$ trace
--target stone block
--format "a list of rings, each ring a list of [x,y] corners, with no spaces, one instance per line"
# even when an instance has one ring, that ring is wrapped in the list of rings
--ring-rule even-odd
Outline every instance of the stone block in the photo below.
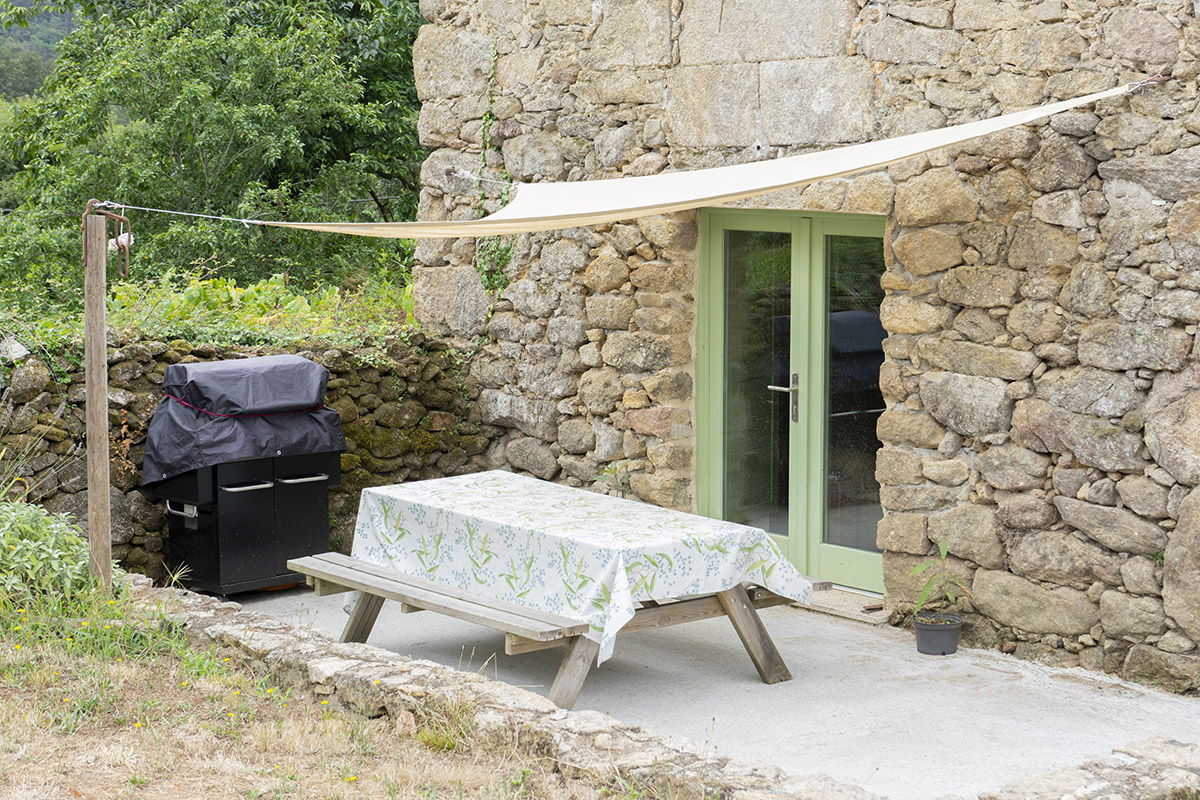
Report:
[[[1192,490],[1181,504],[1178,517],[1178,525],[1171,535],[1164,552],[1162,594],[1166,612],[1193,641],[1200,641],[1200,492]]]
[[[620,373],[608,366],[589,370],[582,375],[579,381],[578,396],[589,412],[595,415],[605,415],[611,413],[624,392]]]
[[[557,441],[566,453],[583,454],[594,448],[596,444],[596,438],[592,422],[580,417],[572,417],[562,422],[558,427]]]
[[[1192,364],[1179,373],[1159,375],[1141,411],[1144,417],[1144,433],[1147,446],[1156,461],[1176,480],[1192,486],[1200,483],[1200,393],[1196,392],[1200,384],[1200,366]]]
[[[921,460],[921,470],[924,477],[936,483],[947,486],[959,486],[966,482],[970,474],[970,468],[965,462],[957,459],[946,460],[925,458]]]
[[[1070,68],[1079,62],[1081,55],[1086,48],[1086,41],[1076,30],[1076,24],[1063,22],[1028,26],[1015,30],[1003,30],[993,37],[981,49],[984,56],[990,63],[1012,65],[1016,70],[1027,74],[1041,72],[1059,72]]]
[[[15,405],[22,404],[30,402],[49,387],[51,383],[51,377],[48,366],[40,360],[31,358],[19,363],[13,371],[10,378],[5,400]]]
[[[1141,406],[1145,402],[1146,394],[1136,387],[1133,380],[1124,373],[1083,366],[1076,366],[1067,369],[1047,371],[1036,385],[1037,397],[1069,411],[1101,417],[1119,417]]]
[[[557,424],[558,414],[555,401],[549,399],[531,398],[494,389],[483,389],[480,394],[479,405],[483,421],[488,424],[518,429],[530,436],[546,441],[553,441],[557,435]],[[583,397],[582,378],[579,396]]]
[[[1085,590],[1098,580],[1117,585],[1121,582],[1119,557],[1094,544],[1082,542],[1072,534],[1057,532],[1037,532],[1017,538],[1009,550],[1009,569],[1014,573],[1030,579]]]
[[[922,276],[944,271],[963,263],[964,244],[960,235],[935,228],[926,228],[907,231],[900,235],[892,244],[893,253],[898,261],[912,274]]]
[[[1159,525],[1139,517],[1128,510],[1092,504],[1073,498],[1059,496],[1053,499],[1064,522],[1084,533],[1112,551],[1142,555],[1162,550],[1167,543],[1167,533]]]
[[[1004,323],[1008,331],[1015,335],[1023,336],[1035,345],[1056,342],[1065,330],[1066,322],[1061,312],[1056,313],[1056,304],[1043,300],[1026,300],[1012,307]]]
[[[637,308],[637,303],[631,296],[610,294],[597,294],[586,298],[585,303],[588,326],[592,328],[603,328],[609,330],[627,330],[634,312]]]
[[[1002,569],[1005,563],[1005,550],[1000,540],[995,506],[965,504],[944,512],[930,515],[928,519],[927,537],[934,543],[947,542],[949,553],[989,569]]]
[[[1045,269],[1069,266],[1079,260],[1077,236],[1063,229],[1037,221],[1033,221],[1017,227],[1008,255],[1008,265],[1014,269],[1022,270]]]
[[[918,350],[920,357],[933,366],[949,372],[986,377],[993,377],[1013,381],[1028,378],[1041,361],[1034,353],[945,339],[932,339],[926,338],[919,343]]]
[[[565,161],[560,141],[554,134],[545,132],[536,132],[519,135],[505,140],[501,147],[506,171],[516,180],[529,181],[539,178],[551,180],[561,180],[565,174]]]
[[[1113,637],[1128,636],[1149,636],[1162,634],[1167,630],[1162,600],[1152,597],[1130,595],[1114,590],[1109,590],[1100,596],[1100,608],[1101,622],[1106,635]]]
[[[1180,51],[1180,32],[1163,13],[1146,9],[1126,8],[1116,8],[1103,27],[1104,41],[1121,58],[1152,64],[1169,65],[1174,63]]]
[[[1017,530],[1036,530],[1048,528],[1059,520],[1056,508],[1043,497],[1028,492],[1012,493],[997,493],[998,518],[1004,526]]]
[[[1014,444],[992,446],[977,458],[976,465],[982,479],[997,489],[1014,491],[1039,488],[1043,486],[1050,461],[1048,457]]]
[[[641,500],[663,507],[686,511],[690,511],[693,504],[692,484],[689,479],[660,474],[633,473],[630,477],[630,488]]]
[[[920,514],[904,513],[885,514],[877,524],[876,546],[882,550],[923,556],[929,552],[930,542],[926,535],[926,516]]]
[[[758,127],[758,104],[746,99],[759,97],[759,70],[756,64],[725,64],[700,66],[680,66],[670,70],[665,108],[670,145],[689,147],[746,147],[754,144]]]
[[[1071,190],[1063,190],[1044,195],[1035,199],[1032,204],[1031,211],[1035,219],[1050,225],[1074,228],[1083,228],[1086,224],[1086,219],[1078,192]]]
[[[863,26],[858,40],[859,52],[871,61],[912,64],[946,65],[951,64],[966,43],[962,35],[950,30],[940,30],[912,24],[887,15],[880,21]]]
[[[931,485],[921,486],[882,486],[879,491],[880,503],[885,510],[890,512],[925,511],[945,508],[957,504],[965,498],[965,487],[950,487]]]
[[[1012,306],[1020,299],[1019,291],[1024,277],[1022,273],[1015,270],[997,266],[966,266],[956,268],[941,277],[939,284],[939,294],[946,302],[964,306],[989,308]]]
[[[674,338],[657,334],[639,332],[614,331],[607,338],[600,352],[604,362],[622,372],[642,372],[659,370],[682,363],[687,360],[681,351],[682,343]]]
[[[687,291],[693,288],[692,271],[683,264],[657,261],[643,263],[630,274],[630,280],[635,287],[654,293],[677,292]]]
[[[990,31],[1021,28],[1033,24],[1034,20],[1019,7],[994,0],[956,0],[953,13],[953,27],[959,30],[965,29],[981,31]]]
[[[531,437],[515,438],[506,445],[505,454],[510,464],[517,469],[526,471],[544,480],[549,480],[559,473],[559,463],[546,444],[539,440]]]
[[[598,294],[607,292],[620,288],[629,278],[630,270],[626,261],[620,258],[609,256],[603,256],[594,260],[587,266],[583,278],[584,284],[594,292]]]
[[[1144,644],[1136,644],[1130,650],[1123,665],[1122,674],[1128,679],[1164,687],[1174,692],[1180,693],[1200,689],[1200,656],[1169,653]]]
[[[694,212],[682,212],[670,214],[661,214],[642,217],[636,220],[638,227],[646,238],[655,245],[666,250],[685,251],[692,251],[697,245],[699,233],[698,221]]]
[[[1082,592],[1068,587],[1049,589],[1005,571],[981,569],[976,571],[972,587],[974,595],[973,603],[980,612],[1002,624],[1032,633],[1075,635],[1087,633],[1099,622],[1099,608]]]
[[[1135,471],[1143,469],[1147,462],[1141,456],[1143,443],[1139,435],[1095,417],[1066,411],[1037,398],[1029,398],[1017,402],[1014,407],[1012,421],[1012,437],[1015,442],[1036,451],[1048,453],[1072,453],[1080,464],[1115,471]]]
[[[1156,575],[1157,569],[1151,560],[1142,556],[1133,556],[1121,564],[1120,571],[1123,585],[1131,594],[1161,596],[1161,583]]]
[[[891,409],[882,413],[877,422],[877,437],[885,443],[933,449],[937,448],[946,432],[944,428],[928,414],[897,409]]]
[[[924,479],[921,466],[922,458],[917,452],[909,449],[897,447],[883,447],[876,455],[875,477],[877,482],[883,485],[894,485],[917,484],[922,483]]]
[[[927,556],[890,551],[885,551],[883,555],[883,575],[887,604],[893,607],[899,603],[915,603],[929,577],[928,572],[916,576],[912,575],[913,569],[929,560]],[[950,554],[946,564],[948,571],[970,587],[976,570],[966,562]]]
[[[1099,166],[1099,174],[1108,181],[1132,182],[1146,189],[1151,196],[1170,201],[1184,200],[1200,192],[1200,148],[1193,147],[1181,149],[1166,155],[1137,155],[1126,158],[1118,158],[1107,161]]]
[[[414,267],[413,272],[414,296],[414,315],[418,321],[436,335],[450,335],[473,338],[485,331],[490,299],[480,283],[479,275],[473,267]]]
[[[883,299],[880,310],[880,320],[884,328],[892,333],[901,334],[915,334],[936,332],[946,328],[953,313],[951,309],[945,306],[933,306],[923,301],[904,295],[892,294]]]
[[[1104,320],[1085,325],[1081,329],[1078,350],[1081,364],[1117,371],[1145,368],[1157,370],[1180,370],[1186,362],[1192,344],[1191,339],[1184,331],[1176,328],[1165,328],[1142,322],[1125,322],[1118,320]]]
[[[1200,262],[1200,197],[1191,197],[1186,200],[1178,202],[1173,208],[1168,219],[1167,232],[1168,239],[1178,258],[1182,261],[1193,263]]]
[[[1123,477],[1116,485],[1117,492],[1125,506],[1140,516],[1156,519],[1162,519],[1168,517],[1167,508],[1169,490],[1144,475],[1131,475]]]
[[[895,197],[895,214],[898,225],[909,227],[920,227],[945,223],[963,223],[973,221],[978,213],[979,203],[978,191],[968,183],[959,179],[957,173],[948,167],[929,170],[899,185]]]
[[[424,101],[460,96],[482,95],[485,91],[491,65],[492,39],[487,34],[471,32],[462,28],[433,25],[425,25],[420,28],[412,49],[413,71],[419,100]]]
[[[858,6],[851,0],[784,0],[772,4],[754,3],[721,4],[719,0],[694,0],[683,5],[681,20],[680,53],[681,64],[685,66],[720,63],[741,63],[829,56],[844,54],[846,41],[850,40]]]
[[[972,376],[949,372],[927,372],[920,376],[919,389],[922,402],[931,416],[948,429],[967,436],[975,436],[1009,429],[1013,403],[1006,393],[1008,383],[998,378]]]
[[[603,6],[603,13],[589,49],[585,51],[581,59],[582,65],[593,69],[614,70],[630,67],[665,66],[671,62],[671,27],[670,0],[606,0]]]
[[[759,67],[759,79],[761,126],[770,145],[822,145],[864,141],[870,138],[875,120],[873,109],[875,77],[867,63],[861,59],[842,55],[825,58],[810,58],[792,61],[765,61]],[[796,102],[796,97],[805,97],[805,102]],[[828,109],[839,109],[838,113],[830,114]]]
[[[1134,182],[1118,179],[1109,179],[1104,183],[1103,194],[1109,210],[1101,219],[1099,226],[1101,236],[1106,243],[1108,252],[1114,255],[1124,255],[1152,241],[1150,232],[1166,223],[1168,215],[1159,198],[1144,187]]]

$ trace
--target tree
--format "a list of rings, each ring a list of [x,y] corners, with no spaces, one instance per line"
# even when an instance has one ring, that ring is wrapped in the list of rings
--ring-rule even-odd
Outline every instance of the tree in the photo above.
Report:
[[[78,217],[89,197],[212,215],[313,221],[405,217],[415,210],[420,152],[415,133],[417,105],[411,67],[411,44],[420,20],[415,0],[250,0],[180,0],[176,2],[95,0],[75,12],[76,30],[60,43],[58,61],[39,98],[19,106],[1,142],[19,168],[20,208],[0,224],[0,273],[68,288],[78,275]],[[334,280],[358,272],[366,261],[401,262],[401,245],[140,213],[136,218],[135,266],[146,275],[204,260],[223,265],[234,278],[255,279],[284,270],[304,280]],[[2,16],[10,23],[27,19],[31,11],[7,4]],[[32,228],[38,231],[33,252],[21,242]]]

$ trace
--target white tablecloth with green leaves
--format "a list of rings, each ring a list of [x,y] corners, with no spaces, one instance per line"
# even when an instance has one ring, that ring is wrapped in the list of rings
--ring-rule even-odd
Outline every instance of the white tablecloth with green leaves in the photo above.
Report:
[[[675,599],[727,590],[745,580],[795,600],[808,602],[812,586],[783,556],[767,534],[759,529],[671,510],[501,471],[488,472],[365,489],[362,493],[352,556],[474,593],[589,623],[589,637],[601,643],[599,661],[611,655],[616,634],[633,616],[638,601]]]

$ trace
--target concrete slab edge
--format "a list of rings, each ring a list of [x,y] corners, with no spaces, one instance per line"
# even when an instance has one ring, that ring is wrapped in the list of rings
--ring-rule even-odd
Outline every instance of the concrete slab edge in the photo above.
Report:
[[[618,781],[652,782],[667,775],[685,779],[709,796],[740,800],[883,800],[887,799],[826,775],[789,776],[773,765],[710,755],[689,740],[656,736],[595,711],[565,711],[538,694],[475,674],[423,660],[411,659],[370,645],[340,643],[320,632],[287,624],[265,615],[243,611],[241,605],[182,590],[157,588],[135,577],[130,590],[141,604],[162,614],[171,623],[181,626],[192,645],[233,659],[259,674],[268,674],[298,695],[309,693],[329,702],[329,707],[374,718],[386,716],[394,721],[399,732],[412,731],[420,719],[447,706],[471,708],[475,739],[484,747],[511,748],[548,760],[563,776],[585,778],[610,785]]]
[[[540,695],[478,674],[403,656],[369,645],[339,643],[323,633],[241,610],[241,605],[182,590],[154,587],[149,580],[132,575],[129,590],[138,601],[183,628],[191,645],[233,658],[259,674],[269,674],[282,685],[329,700],[330,706],[371,718],[388,716],[402,733],[414,729],[417,720],[448,705],[471,708],[476,740],[484,747],[510,748],[546,759],[564,776],[587,778],[607,785],[618,781],[653,781],[666,773],[686,779],[709,795],[735,800],[887,800],[882,796],[823,774],[788,776],[775,765],[713,756],[693,742],[656,736],[595,711],[564,711]],[[1123,797],[1145,800],[1175,800],[1200,795],[1200,745],[1158,737],[1129,744],[1109,756],[1052,773],[1022,778],[995,792],[981,794],[979,800],[1055,800],[1067,796],[1080,800]]]

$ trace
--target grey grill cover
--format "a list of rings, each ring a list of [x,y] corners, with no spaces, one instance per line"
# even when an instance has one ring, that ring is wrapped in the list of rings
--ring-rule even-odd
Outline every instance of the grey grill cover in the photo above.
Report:
[[[191,470],[237,460],[340,451],[347,449],[338,413],[323,406],[328,374],[324,367],[298,356],[282,355],[227,361],[170,365],[165,370],[163,387],[165,395],[149,425],[143,469],[143,484],[147,486]]]

